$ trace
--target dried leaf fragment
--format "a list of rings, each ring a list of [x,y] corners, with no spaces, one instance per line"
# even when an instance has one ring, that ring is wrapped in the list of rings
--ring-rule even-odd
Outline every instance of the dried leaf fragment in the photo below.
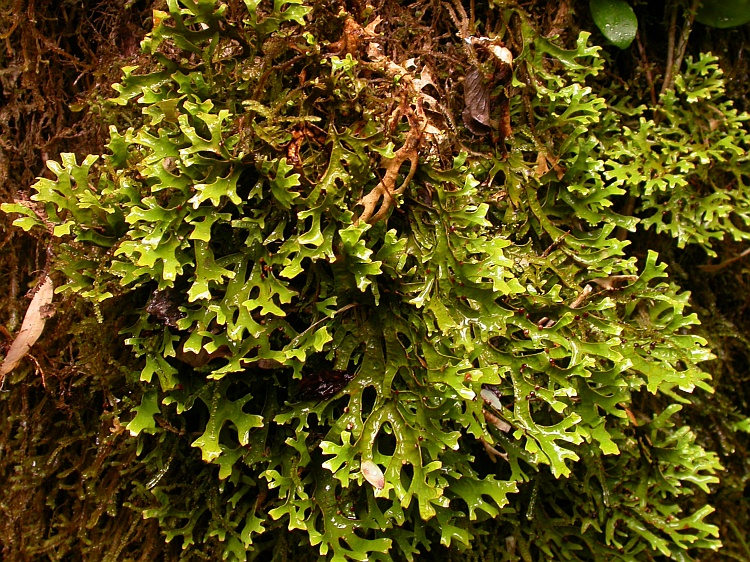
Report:
[[[606,290],[616,290],[626,283],[636,281],[639,277],[635,275],[611,275],[604,278],[596,278],[591,280],[591,282],[596,284]]]
[[[541,177],[546,174],[549,170],[548,164],[551,165],[553,170],[554,170],[558,180],[561,180],[565,173],[565,169],[557,163],[557,161],[552,158],[547,154],[543,152],[539,152],[537,156],[536,164],[537,162],[536,173],[537,177]]]
[[[539,151],[537,156],[536,163],[536,167],[535,171],[537,178],[540,178],[546,174],[549,170],[546,157],[543,152]]]
[[[495,427],[500,431],[504,433],[508,433],[512,428],[510,424],[486,410],[482,410],[486,421],[491,424]]]
[[[0,368],[0,377],[3,377],[14,369],[27,353],[37,340],[43,331],[46,321],[52,314],[50,307],[54,293],[54,285],[50,277],[45,275],[38,285],[37,289],[28,308],[20,330]]]

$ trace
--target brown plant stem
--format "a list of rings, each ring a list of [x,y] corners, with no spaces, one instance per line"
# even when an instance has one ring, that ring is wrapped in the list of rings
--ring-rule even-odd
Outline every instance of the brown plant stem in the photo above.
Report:
[[[668,42],[667,64],[665,75],[660,94],[662,96],[668,91],[674,89],[675,76],[681,66],[685,55],[687,44],[695,18],[701,0],[693,0],[688,12],[678,43],[675,46],[677,31],[677,7],[674,7],[671,15],[670,22]]]

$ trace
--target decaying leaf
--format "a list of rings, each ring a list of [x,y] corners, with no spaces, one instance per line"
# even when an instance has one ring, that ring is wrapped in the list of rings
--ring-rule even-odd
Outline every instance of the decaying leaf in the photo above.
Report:
[[[354,377],[356,373],[350,373],[344,370],[320,370],[304,375],[300,383],[300,388],[298,398],[301,400],[317,400],[330,398],[344,388]]]
[[[54,285],[50,277],[46,275],[39,284],[25,315],[22,326],[5,359],[0,367],[0,377],[3,377],[14,369],[41,335],[47,319],[52,315],[50,308],[54,293]]]
[[[179,294],[173,289],[166,289],[164,290],[155,290],[151,295],[146,305],[146,311],[153,316],[159,321],[168,326],[173,327],[177,327],[177,321],[186,315],[179,309],[180,303]]]
[[[499,121],[493,124],[490,118],[491,91],[499,83],[507,86],[512,74],[513,55],[511,51],[496,40],[485,37],[467,37],[465,42],[476,64],[488,56],[494,59],[494,70],[488,74],[483,73],[477,65],[467,72],[464,83],[465,109],[463,113],[463,120],[468,129],[477,136],[488,133],[490,128],[497,127],[497,139],[505,150],[504,141],[512,135],[510,116],[509,98],[507,92],[501,92],[496,101],[499,108]]]

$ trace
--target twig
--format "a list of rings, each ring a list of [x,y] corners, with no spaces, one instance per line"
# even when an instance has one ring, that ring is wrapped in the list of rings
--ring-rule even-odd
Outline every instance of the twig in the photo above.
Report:
[[[693,25],[701,0],[694,0],[688,12],[687,19],[683,27],[682,34],[681,34],[677,49],[677,57],[674,64],[674,68],[675,72],[678,71],[682,64],[685,54],[688,40],[692,30]],[[669,86],[673,88],[673,84]]]
[[[664,79],[660,95],[663,95],[672,87],[670,86],[672,79],[674,60],[675,40],[676,32],[677,8],[673,7],[670,20],[668,39],[668,43],[667,60]]]
[[[503,458],[507,463],[508,459],[508,455],[506,453],[502,453],[498,451],[488,443],[486,441],[484,438],[480,437],[480,440],[485,450],[488,454],[492,462],[495,463],[497,458]]]
[[[723,261],[718,264],[703,265],[697,267],[703,271],[710,272],[716,272],[724,268],[733,263],[742,259],[748,255],[750,255],[750,248],[748,248],[737,256]]]
[[[676,50],[677,52],[675,57],[676,22],[677,16],[677,8],[675,7],[672,13],[669,32],[667,65],[664,82],[662,85],[661,96],[674,87],[675,76],[682,64],[686,52],[687,44],[695,18],[701,0],[693,0],[692,4],[688,12]]]
[[[541,256],[543,258],[548,257],[551,252],[557,248],[561,244],[565,237],[569,235],[571,231],[569,230],[560,236],[545,250]]]
[[[32,361],[35,365],[40,376],[43,386],[45,390],[47,389],[46,380],[46,376],[44,371],[39,362],[34,355],[28,354],[25,356]],[[5,373],[1,382],[0,380],[0,387],[1,389],[4,382]]]
[[[593,291],[593,287],[591,285],[587,284],[582,291],[578,296],[572,304],[571,302],[570,308],[575,309],[581,306],[581,305]]]
[[[728,520],[729,525],[742,546],[745,553],[750,560],[750,548],[747,543],[742,534],[732,520]]]
[[[641,39],[641,34],[639,30],[636,34],[636,40],[644,69],[648,85],[652,103],[653,106],[657,105],[658,101],[656,94],[653,77],[645,48]]]

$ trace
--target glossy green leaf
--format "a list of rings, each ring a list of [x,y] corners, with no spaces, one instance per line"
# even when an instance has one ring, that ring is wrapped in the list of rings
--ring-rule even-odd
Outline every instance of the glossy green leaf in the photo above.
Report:
[[[590,0],[589,4],[594,22],[606,38],[613,44],[622,49],[629,47],[635,37],[638,27],[638,21],[630,5],[624,0]]]

